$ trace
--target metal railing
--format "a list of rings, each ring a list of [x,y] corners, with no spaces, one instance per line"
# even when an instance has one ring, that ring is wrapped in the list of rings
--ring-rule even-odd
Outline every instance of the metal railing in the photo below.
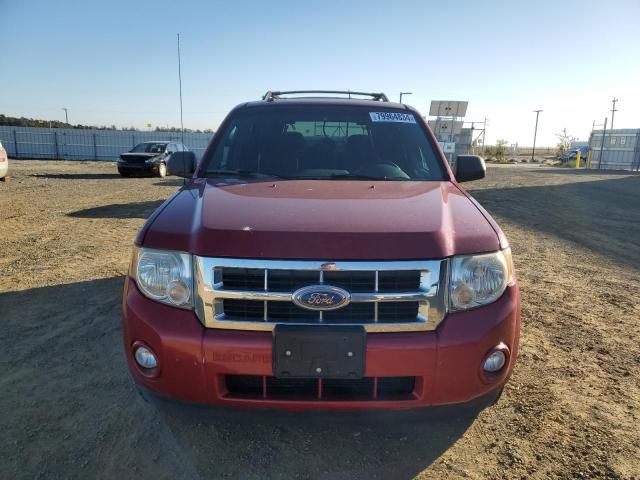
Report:
[[[120,154],[128,151],[137,144],[147,141],[166,141],[181,142],[182,135],[178,132],[150,132],[126,130],[67,129],[0,126],[0,140],[11,158],[51,159],[112,161],[117,160]],[[185,132],[184,137],[184,144],[200,158],[212,137],[213,133],[195,133]]]
[[[266,101],[271,101],[279,99],[284,95],[286,96],[293,95],[297,96],[306,95],[320,95],[324,96],[331,95],[337,95],[351,99],[353,96],[358,97],[368,97],[375,101],[389,102],[388,97],[383,92],[367,92],[351,91],[347,90],[343,91],[339,90],[293,90],[291,91],[268,91],[263,95],[262,99]]]

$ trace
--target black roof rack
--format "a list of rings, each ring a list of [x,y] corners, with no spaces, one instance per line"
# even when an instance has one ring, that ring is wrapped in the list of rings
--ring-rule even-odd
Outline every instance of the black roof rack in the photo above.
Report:
[[[352,95],[359,96],[364,96],[371,97],[375,101],[389,102],[388,97],[383,93],[375,93],[351,91],[323,90],[299,90],[297,91],[268,91],[263,95],[262,99],[266,101],[272,101],[278,99],[283,95],[294,94],[330,94],[347,95],[350,99]]]

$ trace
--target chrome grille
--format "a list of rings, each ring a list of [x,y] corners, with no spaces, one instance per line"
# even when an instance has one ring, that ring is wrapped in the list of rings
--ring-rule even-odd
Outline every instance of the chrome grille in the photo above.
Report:
[[[195,257],[195,267],[197,280],[196,311],[204,325],[211,328],[254,330],[272,330],[277,323],[298,324],[363,324],[368,331],[433,330],[444,317],[444,291],[439,285],[446,285],[446,261],[348,262],[327,263],[318,261],[281,261]],[[351,303],[340,309],[322,312],[301,308],[292,302],[292,293],[300,288],[320,284],[334,286],[347,290],[351,296]]]

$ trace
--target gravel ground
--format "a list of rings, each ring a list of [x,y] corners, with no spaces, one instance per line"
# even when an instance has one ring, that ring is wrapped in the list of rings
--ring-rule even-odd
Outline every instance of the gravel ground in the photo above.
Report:
[[[497,406],[481,411],[439,410],[417,422],[381,422],[374,418],[363,419],[231,414],[199,408],[145,403],[135,392],[126,370],[121,343],[119,302],[133,238],[147,216],[181,183],[174,179],[123,179],[114,174],[114,164],[83,162],[11,161],[13,180],[0,188],[0,478],[239,478],[381,479],[440,478],[640,478],[640,175],[589,172],[516,165],[490,167],[487,179],[468,185],[473,194],[495,216],[511,241],[524,299],[521,355],[513,376]]]

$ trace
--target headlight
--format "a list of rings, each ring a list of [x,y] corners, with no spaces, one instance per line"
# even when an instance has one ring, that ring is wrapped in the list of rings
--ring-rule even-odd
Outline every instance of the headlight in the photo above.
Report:
[[[192,308],[193,277],[192,258],[190,254],[170,251],[142,248],[134,248],[130,274],[135,280],[142,293],[149,298],[166,304],[183,308]]]
[[[453,257],[451,265],[450,288],[450,306],[453,311],[465,310],[489,304],[498,299],[503,293],[513,278],[511,255],[510,249],[493,253]]]

